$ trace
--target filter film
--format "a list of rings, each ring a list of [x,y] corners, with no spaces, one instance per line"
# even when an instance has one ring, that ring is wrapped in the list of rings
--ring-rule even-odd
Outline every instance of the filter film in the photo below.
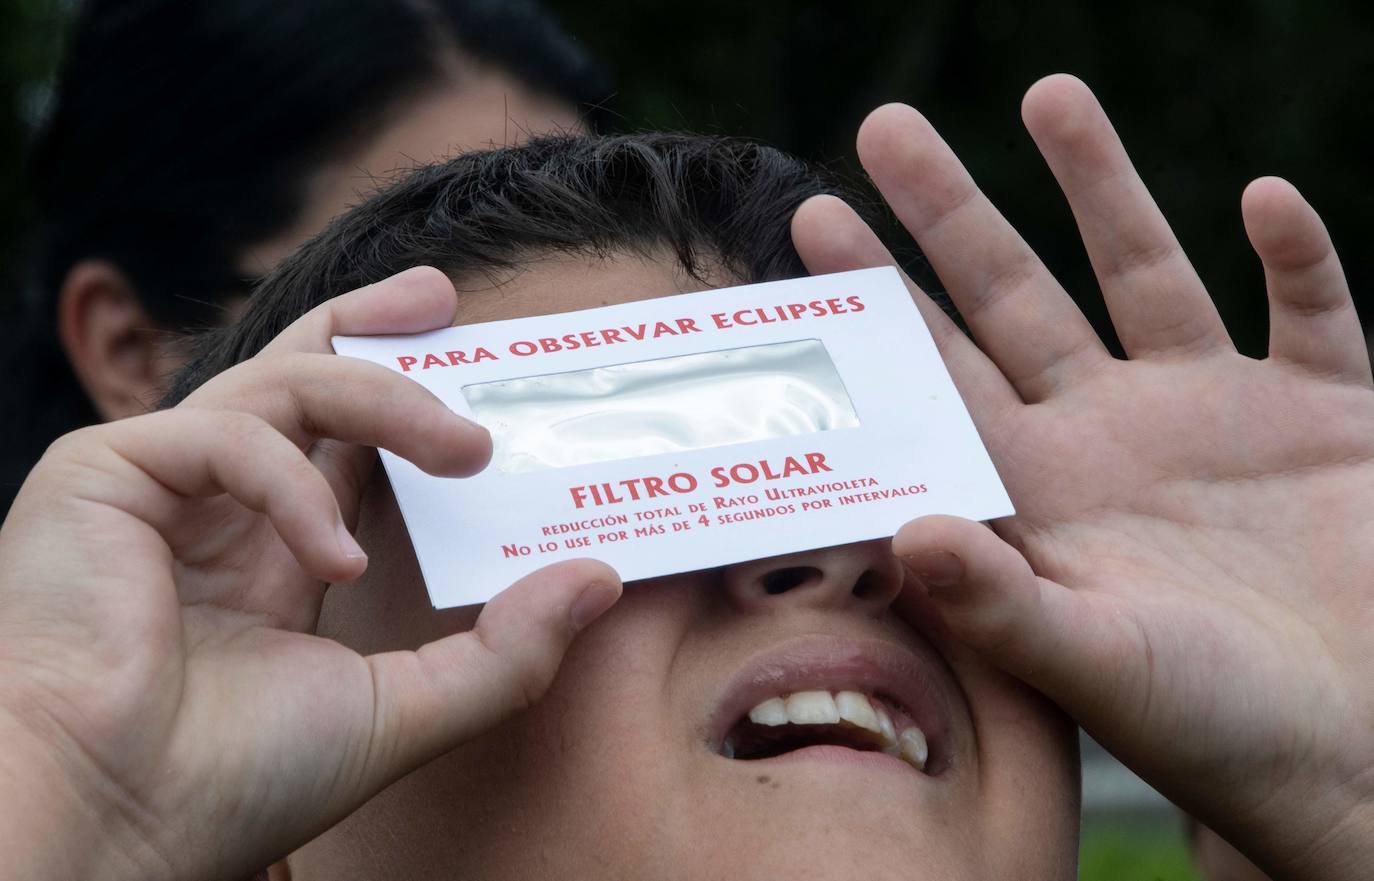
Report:
[[[491,431],[495,445],[492,467],[512,474],[859,427],[859,418],[823,342],[813,339],[694,354],[470,385],[461,390],[476,419]]]

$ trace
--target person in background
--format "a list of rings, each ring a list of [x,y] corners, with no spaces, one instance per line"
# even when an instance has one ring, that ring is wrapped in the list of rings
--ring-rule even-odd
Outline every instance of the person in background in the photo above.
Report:
[[[909,522],[892,538],[754,560],[627,585],[603,563],[570,560],[533,572],[482,607],[433,611],[399,514],[369,448],[383,447],[430,473],[462,478],[490,461],[492,437],[394,370],[330,353],[334,335],[391,334],[600,305],[737,283],[892,264],[892,256],[817,170],[754,142],[675,135],[545,138],[424,168],[340,219],[271,273],[235,325],[210,333],[161,411],[67,435],[32,473],[0,534],[0,876],[30,878],[240,879],[267,865],[276,881],[364,879],[874,878],[1060,881],[1073,876],[1080,813],[1074,723],[1279,880],[1367,881],[1374,858],[1374,672],[1368,578],[1374,539],[1374,378],[1339,262],[1320,218],[1290,183],[1262,177],[1244,190],[1241,218],[1266,275],[1272,342],[1264,361],[1242,357],[1092,93],[1072,76],[1039,81],[1024,98],[1023,119],[1067,196],[1128,359],[1116,359],[921,113],[901,104],[876,109],[860,128],[857,151],[879,190],[947,285],[972,341],[913,284],[910,289],[1018,511],[989,525],[936,515]],[[865,697],[878,740],[829,727],[843,718],[863,728]],[[785,695],[786,718],[764,723],[753,711]]]
[[[336,0],[306,4],[251,0],[97,0],[83,5],[75,21],[53,109],[35,145],[30,172],[37,210],[19,341],[8,349],[7,429],[0,475],[0,514],[45,446],[66,431],[151,410],[182,358],[175,344],[179,331],[220,325],[233,316],[256,280],[338,214],[402,171],[465,149],[515,143],[532,134],[581,129],[606,89],[603,70],[534,3],[463,0]]]

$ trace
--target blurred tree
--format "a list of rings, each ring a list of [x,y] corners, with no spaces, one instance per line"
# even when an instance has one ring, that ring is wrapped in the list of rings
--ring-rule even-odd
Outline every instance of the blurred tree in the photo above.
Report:
[[[1052,4],[989,0],[802,2],[701,0],[690,5],[634,0],[550,0],[567,26],[617,71],[618,91],[605,102],[624,129],[671,128],[750,135],[856,174],[852,136],[867,110],[889,99],[911,102],[932,118],[994,200],[1102,327],[1104,315],[1068,210],[1019,122],[1017,107],[1023,89],[1043,74],[1065,69],[1082,77],[1099,93],[1152,190],[1221,307],[1244,351],[1259,354],[1265,346],[1262,277],[1239,222],[1238,196],[1246,181],[1269,172],[1291,178],[1323,213],[1342,253],[1363,312],[1373,313],[1374,258],[1356,236],[1374,220],[1369,160],[1374,148],[1374,6],[1360,0],[1232,0],[1228,2],[1063,0]],[[22,232],[22,144],[40,106],[67,2],[60,0],[0,0],[0,261],[12,268]]]
[[[992,0],[802,2],[701,0],[688,6],[636,0],[552,0],[570,28],[616,68],[619,91],[607,102],[628,128],[669,127],[755,136],[806,156],[856,170],[851,139],[866,111],[888,100],[912,102],[932,119],[994,200],[1102,327],[1105,316],[1067,208],[1018,119],[1019,96],[1037,77],[1056,71],[1074,72],[1094,87],[1245,351],[1260,354],[1265,346],[1262,275],[1239,222],[1239,195],[1246,182],[1265,173],[1290,177],[1326,217],[1366,316],[1374,317],[1374,261],[1357,236],[1374,222],[1370,159],[1374,153],[1374,5],[1358,0],[1258,0],[1222,2],[1061,0],[1051,4]]]
[[[8,305],[12,300],[13,288],[18,282],[17,266],[21,258],[26,205],[24,178],[24,155],[31,132],[41,114],[50,89],[51,74],[57,60],[59,42],[66,5],[59,0],[0,0],[0,285],[4,285],[0,306]]]
[[[1325,217],[1341,252],[1366,323],[1374,321],[1374,252],[1357,237],[1374,224],[1374,5],[1362,0],[1152,0],[1066,0],[1035,4],[1018,0],[851,0],[847,2],[702,0],[690,4],[628,0],[546,0],[582,40],[617,71],[618,90],[605,102],[621,129],[668,128],[752,136],[857,175],[852,136],[866,112],[886,100],[914,103],[934,121],[988,193],[1103,330],[1106,318],[1067,208],[1019,122],[1017,106],[1023,90],[1042,74],[1067,70],[1089,81],[1111,114],[1141,172],[1216,299],[1243,351],[1260,355],[1265,345],[1262,275],[1241,228],[1237,200],[1246,181],[1266,173],[1291,178]],[[0,0],[0,279],[6,303],[13,300],[25,230],[22,150],[45,105],[63,28],[75,0]],[[1083,877],[1124,879],[1123,852],[1135,877],[1184,878],[1190,875],[1176,840],[1126,847],[1089,830],[1085,840]]]

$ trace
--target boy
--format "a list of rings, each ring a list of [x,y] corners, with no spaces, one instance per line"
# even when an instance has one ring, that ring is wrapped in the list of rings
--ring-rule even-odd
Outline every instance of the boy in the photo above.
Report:
[[[6,806],[0,838],[29,876],[235,877],[292,850],[278,877],[684,878],[819,877],[1058,879],[1072,877],[1077,819],[1076,761],[1068,712],[1162,790],[1230,838],[1276,878],[1358,878],[1371,853],[1370,618],[1365,504],[1374,490],[1374,393],[1345,290],[1321,224],[1290,188],[1264,181],[1247,194],[1246,223],[1269,274],[1275,341],[1269,362],[1236,356],[1092,97],[1074,80],[1052,77],[1027,95],[1026,120],[1073,203],[1131,362],[1113,362],[1069,302],[914,110],[879,109],[860,131],[860,156],[968,319],[981,351],[913,289],[1020,511],[996,529],[939,516],[908,523],[893,541],[828,548],[621,587],[613,572],[591,561],[560,564],[524,579],[481,610],[431,611],[393,502],[364,448],[384,445],[433,473],[472,474],[490,455],[490,439],[394,372],[326,355],[331,334],[394,333],[586,306],[889,261],[864,224],[806,166],[753,144],[671,136],[549,140],[426,168],[333,226],[266,281],[241,325],[218,337],[180,382],[172,410],[70,437],[29,481],[1,538],[3,656]],[[852,693],[926,741],[895,760],[794,717],[779,755],[759,747],[749,712],[771,698]],[[418,263],[433,263],[343,297],[328,298]],[[355,522],[370,564],[343,526]]]

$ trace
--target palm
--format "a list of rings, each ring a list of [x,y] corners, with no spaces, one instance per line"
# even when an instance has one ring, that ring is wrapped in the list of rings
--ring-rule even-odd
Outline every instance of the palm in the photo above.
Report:
[[[267,516],[248,510],[232,498],[222,496],[198,502],[184,517],[169,542],[176,559],[174,572],[179,594],[192,600],[201,597],[229,598],[234,607],[261,616],[261,623],[308,632],[316,621],[325,584],[306,573],[278,535]]]
[[[1374,564],[1374,525],[1357,510],[1335,511],[1344,498],[1374,499],[1374,395],[1359,387],[1325,382],[1287,366],[1220,353],[1200,364],[1112,363],[1059,399],[1039,407],[1018,407],[993,423],[989,438],[1019,512],[997,531],[1021,550],[1036,572],[1100,605],[1098,620],[1111,621],[1117,663],[1101,670],[1115,681],[1082,722],[1141,769],[1157,766],[1156,753],[1129,733],[1141,731],[1170,742],[1203,744],[1242,733],[1258,756],[1290,753],[1296,740],[1339,738],[1356,720],[1338,711],[1341,702],[1311,685],[1331,678],[1313,675],[1314,666],[1341,672],[1358,661],[1357,647],[1324,640],[1321,617],[1364,615],[1366,633],[1374,618],[1353,588],[1352,577]],[[1190,751],[1210,786],[1225,782],[1202,748]],[[1255,644],[1278,646],[1265,663],[1255,663]],[[1290,714],[1272,711],[1280,698],[1300,702]]]
[[[1070,298],[983,194],[927,121],[908,107],[881,108],[860,129],[859,155],[892,209],[921,246],[966,321],[977,346],[912,285],[914,295],[1019,512],[988,530],[949,518],[927,518],[902,529],[895,547],[925,574],[947,624],[965,643],[1058,702],[1100,741],[1163,791],[1205,818],[1264,841],[1255,851],[1286,872],[1303,849],[1313,865],[1350,865],[1350,838],[1327,834],[1374,792],[1374,661],[1365,645],[1374,623],[1368,574],[1374,566],[1374,380],[1345,279],[1323,225],[1290,184],[1270,179],[1251,185],[1242,202],[1247,230],[1265,269],[1270,304],[1271,356],[1262,362],[1238,356],[1207,293],[1136,173],[1099,105],[1082,84],[1062,75],[1042,81],[1026,95],[1023,116],[1071,205],[1128,361],[1113,359]],[[794,241],[812,273],[891,263],[890,255],[848,207],[820,197],[803,206],[793,224]]]
[[[59,680],[35,683],[57,736],[74,744],[108,773],[108,780],[141,814],[171,818],[178,828],[159,830],[167,840],[192,840],[194,829],[246,826],[240,818],[228,824],[237,792],[258,794],[248,839],[268,843],[289,825],[292,802],[307,781],[331,779],[339,791],[320,795],[323,803],[353,796],[365,782],[339,774],[332,764],[359,751],[373,721],[371,671],[364,657],[334,642],[280,629],[282,619],[301,621],[314,616],[323,583],[305,573],[267,520],[225,494],[204,500],[177,499],[170,491],[165,502],[177,507],[176,527],[159,534],[138,516],[107,503],[66,505],[13,519],[24,532],[7,536],[10,550],[36,544],[26,533],[82,534],[87,558],[72,563],[84,571],[98,559],[99,590],[91,591],[92,577],[49,568],[31,580],[25,603],[50,610],[33,612],[52,623],[10,646],[22,656],[44,657],[51,669],[66,671]],[[159,782],[169,779],[199,780],[200,795],[190,803],[163,804],[184,794]],[[93,486],[116,486],[122,474],[92,477]],[[268,591],[278,592],[270,605],[255,604]],[[207,754],[207,738],[220,746]]]
[[[1204,548],[1209,559],[1235,557],[1223,566],[1256,587],[1273,579],[1275,572],[1262,568],[1306,551],[1311,545],[1298,541],[1274,541],[1275,536],[1304,536],[1325,527],[1334,491],[1374,477],[1374,397],[1365,388],[1322,381],[1284,364],[1254,361],[1231,353],[1189,363],[1111,362],[1062,396],[1033,407],[1017,406],[989,420],[984,434],[1016,500],[1019,514],[1004,529],[1038,559],[1037,572],[1081,587],[1104,586],[1091,572],[1101,572],[1107,541],[1126,551],[1134,544],[1159,542],[1163,532],[1192,536],[1188,541],[1169,540],[1179,565]],[[1070,549],[1092,541],[1090,570]],[[1171,562],[1148,550],[1150,566]]]
[[[197,802],[198,812],[165,810],[188,825],[172,838],[189,838],[200,823],[209,828],[231,827],[245,838],[270,848],[291,846],[291,839],[278,836],[298,834],[300,793],[310,791],[317,804],[332,814],[342,804],[365,797],[369,783],[357,758],[366,754],[375,721],[372,672],[365,657],[333,641],[244,623],[239,616],[218,610],[186,617],[195,644],[182,659],[188,686],[163,764],[171,757],[185,757],[184,775],[204,782],[208,792],[230,794],[222,802],[210,797]],[[255,793],[253,816],[234,816],[236,793]],[[205,738],[211,737],[218,746],[212,763],[206,764]]]
[[[0,721],[8,783],[43,807],[32,823],[44,833],[74,823],[91,827],[90,848],[72,850],[69,835],[31,857],[59,878],[113,874],[115,861],[139,877],[242,877],[324,830],[401,775],[502,721],[547,688],[574,633],[617,599],[616,574],[592,561],[570,561],[534,572],[486,604],[472,631],[446,635],[417,649],[364,656],[342,645],[310,634],[327,582],[352,580],[367,566],[349,531],[375,447],[386,448],[432,473],[462,477],[482,467],[490,453],[490,439],[413,382],[382,367],[326,354],[334,334],[412,333],[450,324],[457,298],[449,280],[432,269],[418,269],[324,303],[297,321],[256,357],[219,375],[176,408],[77,432],[55,443],[27,480],[0,534]]]

